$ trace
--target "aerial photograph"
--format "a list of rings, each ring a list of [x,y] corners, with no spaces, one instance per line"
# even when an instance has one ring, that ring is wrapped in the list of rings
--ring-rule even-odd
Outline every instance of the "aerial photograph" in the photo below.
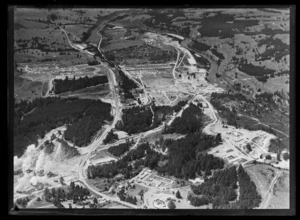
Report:
[[[231,210],[260,209],[291,209],[290,164],[290,7],[249,8],[158,8],[42,7],[14,7],[12,25],[12,91],[13,136],[12,153],[13,161],[12,200],[16,210],[36,209],[115,209],[150,209],[154,210],[183,209],[188,210],[227,209]]]

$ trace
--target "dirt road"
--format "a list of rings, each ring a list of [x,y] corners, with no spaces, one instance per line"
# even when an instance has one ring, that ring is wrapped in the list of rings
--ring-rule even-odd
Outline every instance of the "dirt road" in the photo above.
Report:
[[[271,198],[274,186],[279,177],[282,173],[282,171],[281,171],[279,172],[278,172],[272,181],[269,188],[268,189],[266,194],[261,203],[259,207],[259,209],[267,209],[270,201],[270,197]]]

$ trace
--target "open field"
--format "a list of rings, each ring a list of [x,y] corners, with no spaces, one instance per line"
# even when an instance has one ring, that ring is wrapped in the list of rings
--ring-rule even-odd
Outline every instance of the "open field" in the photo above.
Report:
[[[249,174],[252,180],[256,185],[258,191],[264,200],[265,198],[264,208],[270,209],[283,208],[289,208],[289,171],[283,171],[279,176],[272,189],[268,191],[271,185],[271,183],[274,179],[276,174],[280,172],[278,169],[271,167],[267,165],[263,165],[262,164],[251,166],[246,168],[247,173]]]
[[[17,101],[22,100],[32,100],[43,96],[43,92],[45,92],[45,87],[43,82],[35,81],[37,82],[27,79],[15,77],[15,85],[14,94],[15,98]],[[21,85],[19,84],[22,83]]]
[[[275,184],[273,190],[273,192],[270,199],[269,204],[267,207],[267,209],[286,209],[290,208],[290,183],[289,172],[283,172],[278,178],[278,180]]]

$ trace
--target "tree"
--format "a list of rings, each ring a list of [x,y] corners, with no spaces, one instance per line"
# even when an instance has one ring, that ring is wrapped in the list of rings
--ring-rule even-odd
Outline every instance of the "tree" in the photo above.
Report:
[[[61,185],[67,185],[64,183],[64,179],[61,175],[60,180]]]
[[[71,182],[70,185],[71,190],[73,191],[75,188],[75,183],[73,182]]]
[[[281,161],[281,157],[280,159],[281,156],[281,153],[279,151],[277,154],[277,160],[280,161]]]
[[[288,154],[287,152],[283,154],[283,158],[284,160],[288,160],[290,156],[289,157],[289,152]]]
[[[221,134],[219,132],[216,136],[216,141],[217,143],[221,143],[222,141]]]
[[[246,146],[246,147],[249,152],[252,150],[251,146],[248,142]]]
[[[182,197],[179,190],[176,192],[176,198],[181,199]]]
[[[170,200],[168,203],[168,208],[171,209],[175,209],[176,207],[175,202],[174,204],[173,200]]]
[[[126,197],[124,196],[123,191],[122,193],[121,191],[117,194],[121,201],[125,201]]]
[[[94,198],[93,202],[95,203],[93,204],[98,204],[97,198]]]
[[[51,198],[51,194],[49,189],[47,186],[44,191],[44,195],[45,201],[48,201],[49,202]]]
[[[55,139],[56,138],[55,134],[52,134],[51,139],[51,141]]]
[[[143,199],[144,192],[143,189],[137,194],[140,195],[141,199],[142,201]]]
[[[52,196],[52,197],[56,198],[56,192],[55,188],[52,188],[51,192]]]
[[[265,159],[269,160],[273,159],[271,157],[271,155],[266,155]]]

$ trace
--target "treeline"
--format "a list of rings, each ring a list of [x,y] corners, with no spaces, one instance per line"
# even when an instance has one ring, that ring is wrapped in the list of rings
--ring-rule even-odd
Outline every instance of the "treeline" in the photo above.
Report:
[[[281,153],[284,149],[289,148],[278,138],[274,139],[271,139],[270,141],[269,152],[277,153]]]
[[[225,58],[223,54],[219,52],[218,52],[216,48],[214,48],[210,51],[221,60],[224,60]]]
[[[191,51],[191,52],[193,55],[197,63],[197,66],[200,68],[207,68],[209,69],[211,64],[210,64],[209,60],[208,60],[202,56],[201,55],[199,56],[194,55],[196,54],[195,52]]]
[[[19,208],[26,208],[27,205],[30,200],[29,197],[24,197],[26,198],[18,198],[16,201],[16,206],[17,204]]]
[[[152,113],[150,108],[149,107],[139,106],[135,106],[135,107],[124,109],[122,110],[123,114],[122,119],[122,123],[118,124],[116,129],[124,131],[128,133],[129,135],[138,133],[143,132],[149,130],[152,123],[153,113]]]
[[[252,209],[255,207],[259,206],[260,202],[261,204],[261,197],[257,191],[256,186],[249,176],[245,171],[241,165],[240,165],[238,169],[238,177],[240,192],[239,199],[237,203],[239,209]]]
[[[71,123],[74,121],[78,120],[87,107],[92,104],[92,100],[81,100],[73,98],[63,99],[56,97],[48,97],[46,98],[41,98],[35,99],[31,102],[27,101],[22,101],[15,105],[14,120],[14,154],[18,156],[22,155],[24,148],[31,144],[37,143],[37,137],[43,138],[46,133],[53,129],[63,125]]]
[[[187,101],[180,101],[174,106],[157,106],[153,105],[152,107],[154,114],[153,128],[158,126],[167,119],[165,118],[173,113],[173,111],[177,113],[182,109],[182,107],[186,105],[187,103]]]
[[[45,98],[41,98],[35,99],[31,102],[27,101],[22,101],[19,103],[15,103],[14,114],[14,155],[21,156],[25,148],[30,144],[37,144],[37,138],[43,138],[46,133],[53,129],[61,126],[65,124],[68,124],[66,135],[69,140],[73,141],[73,136],[78,135],[75,140],[80,139],[85,135],[90,135],[90,132],[85,132],[84,130],[94,131],[100,128],[104,121],[105,120],[110,120],[113,118],[110,114],[110,105],[99,101],[88,100],[75,98],[68,98],[64,99],[57,97],[49,97]],[[91,138],[88,136],[83,138],[86,139]],[[86,123],[88,119],[91,124]],[[86,125],[85,129],[82,125]],[[81,129],[83,130],[76,130]]]
[[[129,195],[126,195],[123,188],[117,193],[117,196],[121,199],[119,200],[123,201],[136,205],[137,203],[137,199],[134,195],[134,197]]]
[[[196,41],[192,41],[192,44],[190,45],[189,46],[196,49],[197,50],[202,51],[206,51],[210,49],[210,46],[206,44]]]
[[[111,121],[113,118],[110,113],[110,105],[106,103],[104,103],[100,101],[93,101],[93,104],[88,107],[84,112],[84,113],[81,118],[70,125],[68,125],[67,129],[64,135],[65,135],[65,139],[71,141],[77,145],[78,146],[85,146],[90,142],[93,135],[99,130],[100,130],[103,125],[104,125],[105,121]]]
[[[187,198],[190,202],[191,205],[198,207],[205,205],[208,205],[209,204],[209,200],[206,196],[202,196],[194,195],[193,193],[189,193]]]
[[[274,60],[277,62],[279,62],[284,56],[289,54],[290,48],[291,47],[287,44],[286,44],[279,39],[272,37],[268,37],[268,38],[260,40],[258,43],[258,47],[262,46],[264,44],[268,45],[266,47],[267,49],[262,53],[263,54],[257,55],[256,59],[257,61],[264,60],[272,59],[274,56]]]
[[[43,194],[45,201],[53,203],[56,206],[63,208],[62,204],[60,203],[63,201],[69,200],[73,200],[73,203],[77,203],[76,202],[85,200],[88,197],[86,196],[90,196],[90,191],[86,188],[81,187],[83,186],[75,185],[74,182],[71,182],[69,187],[68,190],[65,191],[64,189],[60,188],[57,189],[53,188],[50,190],[47,188],[46,187]]]
[[[216,99],[214,98],[222,99],[226,98],[230,100],[234,100],[245,101],[253,103],[253,101],[248,99],[248,98],[243,95],[240,93],[231,94],[229,93],[219,93],[213,92],[211,95],[211,99]]]
[[[210,178],[200,185],[197,186],[193,185],[191,187],[193,194],[204,196],[208,199],[209,203],[212,203],[214,209],[252,209],[258,206],[261,202],[261,197],[258,193],[255,185],[249,176],[244,170],[242,166],[240,165],[237,171],[235,166],[228,168],[224,170],[218,171]],[[190,201],[195,200],[202,197],[196,197],[190,196]],[[239,190],[239,197],[237,197],[236,190]],[[195,203],[202,203],[199,201],[192,201]]]
[[[226,119],[227,124],[230,125],[235,126],[237,128],[238,126],[237,118],[238,119],[237,113],[235,109],[230,110],[230,109],[224,106],[223,105],[221,102],[216,99],[212,99],[211,102],[212,105],[218,110],[221,117]]]
[[[193,105],[195,104],[191,103],[190,106],[183,111],[181,117],[179,117],[175,118],[175,119],[170,126],[166,128],[164,132],[165,134],[172,133],[178,133],[183,134],[192,133],[200,130],[203,125],[202,116],[203,118],[203,113],[202,109],[199,104],[197,105]]]
[[[149,166],[150,162],[156,165],[159,160],[160,156],[159,154],[151,149],[149,143],[140,144],[137,148],[130,151],[124,156],[120,159],[111,163],[97,166],[89,166],[87,170],[87,174],[89,179],[93,179],[97,177],[102,178],[113,178],[116,174],[122,173],[126,179],[130,179],[139,173],[144,166]],[[154,157],[157,158],[154,162],[152,162]],[[134,161],[133,165],[129,164]]]
[[[168,154],[164,155],[151,149],[149,143],[145,143],[141,144],[135,149],[128,151],[128,146],[123,145],[113,148],[114,155],[124,155],[122,158],[115,162],[97,166],[92,166],[88,167],[88,178],[94,178],[98,177],[103,178],[112,178],[117,174],[122,173],[126,179],[131,178],[139,173],[143,167],[148,167],[157,170],[160,175],[169,175],[184,179],[194,178],[197,176],[207,176],[211,175],[211,169],[219,169],[223,168],[224,164],[223,160],[221,159],[205,153],[209,149],[219,144],[221,140],[220,134],[215,137],[196,132],[187,135],[187,137],[176,140],[169,139],[163,140],[160,144],[164,152],[167,147],[168,149]],[[159,161],[167,161],[167,163],[163,165],[159,165]],[[129,152],[125,155],[123,154]]]
[[[124,93],[124,95],[125,99],[129,98],[134,99],[134,97],[131,91],[134,89],[138,88],[137,84],[126,76],[125,73],[123,73],[120,69],[119,74],[120,78],[120,82],[119,84]]]
[[[118,135],[114,134],[112,130],[109,132],[108,133],[106,137],[103,141],[104,144],[106,144],[110,143],[115,140],[118,140]]]
[[[257,94],[255,96],[256,100],[261,101],[263,100],[264,101],[271,103],[275,103],[273,99],[273,95],[272,93],[264,92],[263,93]]]
[[[212,155],[206,154],[205,151],[219,144],[220,142],[220,136],[213,137],[199,132],[189,134],[185,137],[177,140],[167,139],[162,142],[161,146],[163,151],[167,148],[168,149],[167,162],[163,167],[157,167],[157,171],[164,176],[165,174],[174,176],[179,178],[192,179],[196,177],[196,175],[202,176],[206,176],[211,175],[211,169],[219,169],[223,168],[224,164],[223,160]],[[201,173],[204,172],[204,174]]]
[[[226,169],[215,172],[213,176],[200,185],[191,185],[192,192],[197,195],[202,195],[206,197],[208,199],[209,203],[212,203],[214,209],[222,207],[222,205],[227,204],[231,201],[235,200],[237,197],[236,189],[238,188],[237,186],[237,182],[238,178],[237,175],[236,168],[234,165],[233,167],[227,168]]]
[[[133,143],[128,141],[128,142],[114,146],[110,146],[112,147],[108,148],[108,152],[114,156],[119,157],[125,153],[125,152],[129,151],[130,147]]]
[[[59,94],[65,92],[79,90],[87,87],[94,86],[101,84],[104,84],[108,82],[107,76],[100,76],[88,77],[88,76],[77,78],[79,79],[75,79],[75,75],[73,79],[69,79],[67,76],[65,79],[55,79],[54,82],[54,90],[55,94]]]
[[[276,132],[270,127],[263,124],[247,125],[248,124],[244,125],[243,124],[243,128],[247,129],[251,131],[261,130],[266,132],[272,134],[276,135]]]
[[[274,70],[263,68],[265,67],[255,66],[256,65],[246,63],[246,61],[245,60],[241,60],[239,66],[239,70],[251,76],[254,76],[257,80],[262,82],[265,83],[269,77],[269,75],[274,74],[275,71]]]

